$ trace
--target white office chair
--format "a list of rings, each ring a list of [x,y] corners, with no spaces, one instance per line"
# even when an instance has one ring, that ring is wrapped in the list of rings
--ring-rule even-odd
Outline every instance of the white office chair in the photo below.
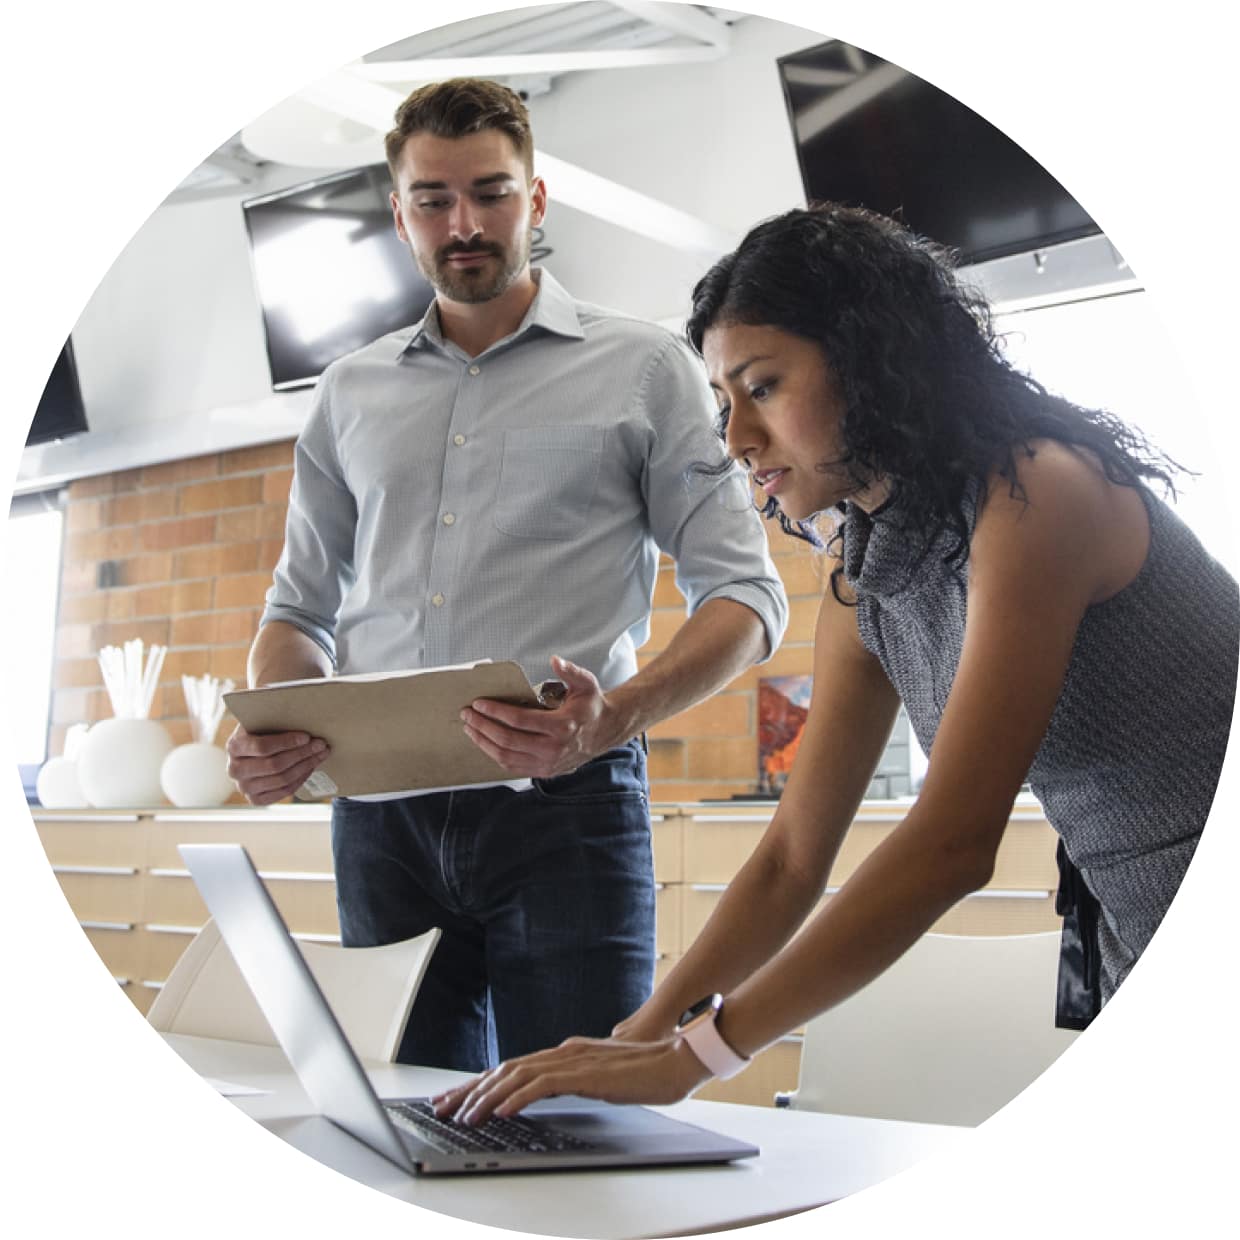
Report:
[[[416,995],[441,932],[436,928],[418,937],[384,946],[353,949],[311,942],[297,943],[359,1059],[383,1062],[394,1061]],[[212,919],[208,920],[176,963],[148,1012],[148,1022],[161,1032],[196,1035],[275,1046],[276,1039]]]
[[[797,1091],[776,1097],[777,1105],[852,1115],[976,1126],[1016,1096],[1068,1047],[1077,1034],[1054,1026],[1059,933],[1053,931],[1026,935],[983,937],[926,934],[880,977],[846,1001],[807,1023]]]

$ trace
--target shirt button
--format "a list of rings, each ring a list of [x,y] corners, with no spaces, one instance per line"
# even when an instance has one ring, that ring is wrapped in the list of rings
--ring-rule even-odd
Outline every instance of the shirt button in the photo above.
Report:
[[[431,600],[433,605],[436,607],[442,606],[445,600],[443,595],[440,593],[436,593]]]
[[[468,369],[468,373],[472,376],[477,376],[480,372],[480,368],[476,365],[471,365]]]
[[[454,524],[456,518],[453,513],[447,513],[443,516],[442,521],[445,526],[450,526]]]
[[[464,445],[466,441],[466,437],[461,434],[456,434],[453,438],[453,442],[456,446],[460,446]]]

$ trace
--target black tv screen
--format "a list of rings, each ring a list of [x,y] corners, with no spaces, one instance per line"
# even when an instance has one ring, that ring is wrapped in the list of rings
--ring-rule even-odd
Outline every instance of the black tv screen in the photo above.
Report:
[[[331,361],[379,337],[419,321],[433,298],[433,291],[417,269],[408,249],[395,233],[389,201],[390,179],[386,165],[378,164],[337,174],[246,201],[242,204],[261,309],[273,387],[278,390],[312,384]]]
[[[66,340],[49,376],[25,441],[29,446],[61,439],[88,429],[71,339]]]
[[[1091,217],[1047,170],[990,123],[951,96],[896,65],[846,43],[833,41],[779,58],[779,71],[794,135],[806,198],[863,206],[902,220],[908,227],[955,250],[962,265],[1037,249],[1101,232]]]

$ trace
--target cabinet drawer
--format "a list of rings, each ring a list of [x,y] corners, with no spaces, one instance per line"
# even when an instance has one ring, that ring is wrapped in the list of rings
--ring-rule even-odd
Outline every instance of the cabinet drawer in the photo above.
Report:
[[[219,819],[205,814],[202,819],[187,817],[156,819],[150,824],[148,855],[151,868],[183,869],[184,865],[176,846],[183,843],[238,843],[244,845],[259,870],[319,873],[330,875],[334,873],[328,822],[249,820],[242,818]]]
[[[770,821],[771,812],[763,811],[749,814],[694,815],[686,821],[684,831],[684,881],[692,883],[725,883],[731,880],[756,847]]]
[[[260,874],[290,930],[295,933],[339,935],[334,882],[330,876],[281,876],[260,870]],[[205,923],[208,913],[188,873],[184,871],[152,871],[147,895],[145,921],[150,925],[198,928]]]
[[[994,872],[990,884],[993,888],[1046,890],[1053,895],[1058,885],[1058,869],[1056,861],[1057,833],[1044,819],[1014,819],[1009,822],[996,855]]]
[[[963,935],[1009,935],[1061,930],[1063,919],[1055,912],[1053,893],[1032,898],[979,893],[963,899],[930,928],[937,933]]]
[[[845,883],[873,850],[880,845],[898,824],[894,821],[872,821],[856,820],[845,835],[828,878],[828,886],[837,887]]]
[[[668,974],[680,958],[679,954],[673,954],[661,952],[656,956],[654,974],[654,983],[656,988],[663,982]]]
[[[1031,933],[1062,928],[1061,918],[1054,911],[1054,892],[984,891],[966,897],[939,919],[930,929],[936,933],[963,935],[998,935]],[[684,887],[681,952],[687,950],[698,936],[718,903],[725,886],[720,884]],[[829,892],[818,902],[807,923],[831,896]]]
[[[770,820],[770,813],[714,815],[695,815],[686,822],[684,840],[684,881],[690,883],[728,883],[757,847]],[[1059,877],[1055,861],[1056,834],[1044,819],[1021,816],[1012,817],[997,852],[992,886],[1006,889],[1037,889],[1054,891]],[[828,886],[840,887],[899,824],[903,811],[889,811],[881,817],[858,817],[846,833],[828,879]]]
[[[142,921],[143,890],[141,878],[137,871],[124,867],[115,867],[115,872],[80,870],[59,867],[55,870],[57,879],[76,918],[83,922],[108,922],[132,924]]]
[[[52,865],[117,867],[121,866],[142,867],[145,855],[144,829],[136,818],[130,821],[111,819],[93,821],[81,818],[41,819],[36,824],[41,843]]]
[[[726,886],[721,883],[708,885],[686,885],[683,889],[683,905],[681,927],[682,937],[680,951],[684,952],[693,944],[713,912]]]
[[[154,988],[137,981],[133,981],[125,985],[124,992],[141,1014],[146,1016],[158,992],[158,988]]]
[[[1013,817],[1009,822],[997,852],[990,886],[1003,889],[1055,890],[1059,878],[1055,860],[1056,834],[1045,820]],[[828,886],[840,887],[870,854],[899,825],[898,821],[869,821],[860,819],[854,822],[844,839],[828,880]]]
[[[140,929],[131,927],[106,928],[87,925],[83,927],[84,933],[109,973],[117,979],[127,979],[132,983],[144,975],[146,948],[145,935]]]
[[[678,817],[661,816],[657,811],[651,811],[653,864],[655,881],[661,883],[675,883],[681,881],[683,874],[683,842],[684,820]]]
[[[174,928],[157,926],[145,928],[147,942],[143,970],[140,976],[145,981],[164,982],[201,927]]]
[[[679,885],[664,885],[656,888],[656,952],[660,954],[675,955],[682,951],[683,934],[682,925],[684,888]]]

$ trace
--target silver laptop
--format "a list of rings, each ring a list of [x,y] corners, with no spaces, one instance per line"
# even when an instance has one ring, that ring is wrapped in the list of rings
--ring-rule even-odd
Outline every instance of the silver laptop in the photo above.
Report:
[[[426,1098],[379,1099],[243,846],[232,844],[185,844],[178,848],[241,972],[314,1106],[327,1119],[411,1174],[466,1173],[724,1162],[759,1154],[756,1147],[641,1107],[614,1105],[568,1096],[540,1101],[511,1119],[495,1118],[476,1128],[436,1118]]]

